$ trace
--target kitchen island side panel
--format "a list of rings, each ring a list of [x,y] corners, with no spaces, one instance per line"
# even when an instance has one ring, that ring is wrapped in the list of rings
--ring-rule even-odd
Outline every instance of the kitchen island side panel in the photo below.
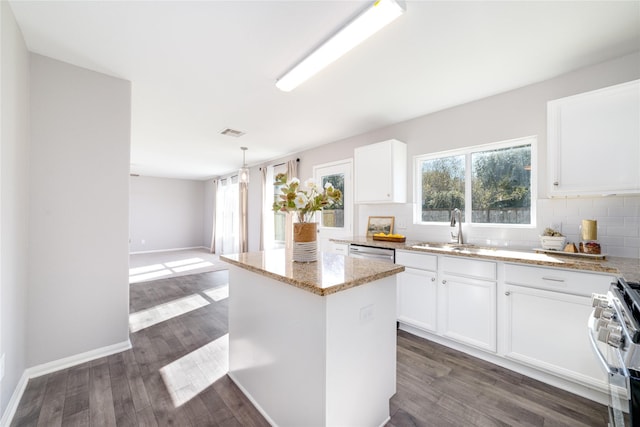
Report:
[[[229,375],[274,426],[381,426],[389,419],[389,400],[395,392],[396,384],[396,287],[395,276],[387,277],[353,288],[326,296],[322,296],[232,265],[229,271]]]
[[[324,411],[325,403],[325,302],[324,298],[272,279],[231,265],[229,271],[229,375],[271,424],[284,427],[298,425],[302,419],[308,427],[325,425]]]
[[[390,415],[389,401],[396,391],[396,275],[369,283],[365,285],[327,296],[327,426],[380,426],[385,424]]]

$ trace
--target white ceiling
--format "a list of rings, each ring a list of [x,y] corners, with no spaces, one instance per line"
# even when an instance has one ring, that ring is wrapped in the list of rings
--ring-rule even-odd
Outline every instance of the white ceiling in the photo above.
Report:
[[[406,1],[406,14],[291,93],[278,91],[275,80],[372,1],[362,1],[32,1],[9,1],[30,51],[132,81],[132,126],[131,171],[143,175],[202,179],[231,172],[242,165],[241,146],[247,146],[247,164],[255,164],[543,80],[640,49],[640,1],[467,1]],[[218,134],[228,126],[247,133],[238,139]]]

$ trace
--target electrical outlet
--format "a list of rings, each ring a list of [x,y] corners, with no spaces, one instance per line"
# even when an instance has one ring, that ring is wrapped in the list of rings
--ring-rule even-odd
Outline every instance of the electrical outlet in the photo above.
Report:
[[[362,307],[360,310],[360,322],[363,323],[369,322],[373,320],[374,318],[374,305],[367,305],[369,306]]]
[[[396,225],[398,229],[405,229],[407,228],[406,221],[403,219],[398,219]]]
[[[141,243],[143,245],[146,243],[144,238],[143,240],[142,238]]]

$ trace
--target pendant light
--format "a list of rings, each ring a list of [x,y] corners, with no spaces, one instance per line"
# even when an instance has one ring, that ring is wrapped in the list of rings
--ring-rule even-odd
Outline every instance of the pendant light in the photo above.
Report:
[[[248,147],[240,147],[243,153],[243,164],[241,168],[239,169],[238,174],[238,179],[239,183],[249,184],[249,169],[247,168],[245,156],[247,148]]]

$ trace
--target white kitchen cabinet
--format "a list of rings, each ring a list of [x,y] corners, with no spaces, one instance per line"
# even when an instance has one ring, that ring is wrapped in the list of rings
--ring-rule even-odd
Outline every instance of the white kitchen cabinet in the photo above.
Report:
[[[407,149],[405,143],[397,140],[389,140],[356,148],[354,152],[354,161],[355,203],[406,203],[407,183]]]
[[[406,267],[405,271],[397,276],[398,294],[397,320],[403,323],[408,324],[426,331],[437,332],[437,272],[415,269]]]
[[[497,352],[497,332],[496,263],[462,258],[444,256],[440,260],[439,278],[441,282],[438,308],[440,331],[442,336],[492,352]]]
[[[605,293],[613,279],[612,276],[538,267],[505,264],[504,321],[502,323],[505,357],[582,384],[594,388],[604,389],[606,385],[604,375],[591,348],[588,336],[586,323],[592,309],[590,299],[591,292]]]
[[[423,330],[435,333],[437,329],[437,271],[437,256],[405,251],[396,251],[396,264],[405,265],[405,271],[397,275],[397,320],[401,322]]]
[[[348,255],[349,253],[349,244],[345,243],[329,241],[327,249],[328,249],[328,252],[333,253],[344,255]]]
[[[640,79],[617,85],[548,102],[548,160],[549,196],[585,196],[640,193],[640,118]]]

